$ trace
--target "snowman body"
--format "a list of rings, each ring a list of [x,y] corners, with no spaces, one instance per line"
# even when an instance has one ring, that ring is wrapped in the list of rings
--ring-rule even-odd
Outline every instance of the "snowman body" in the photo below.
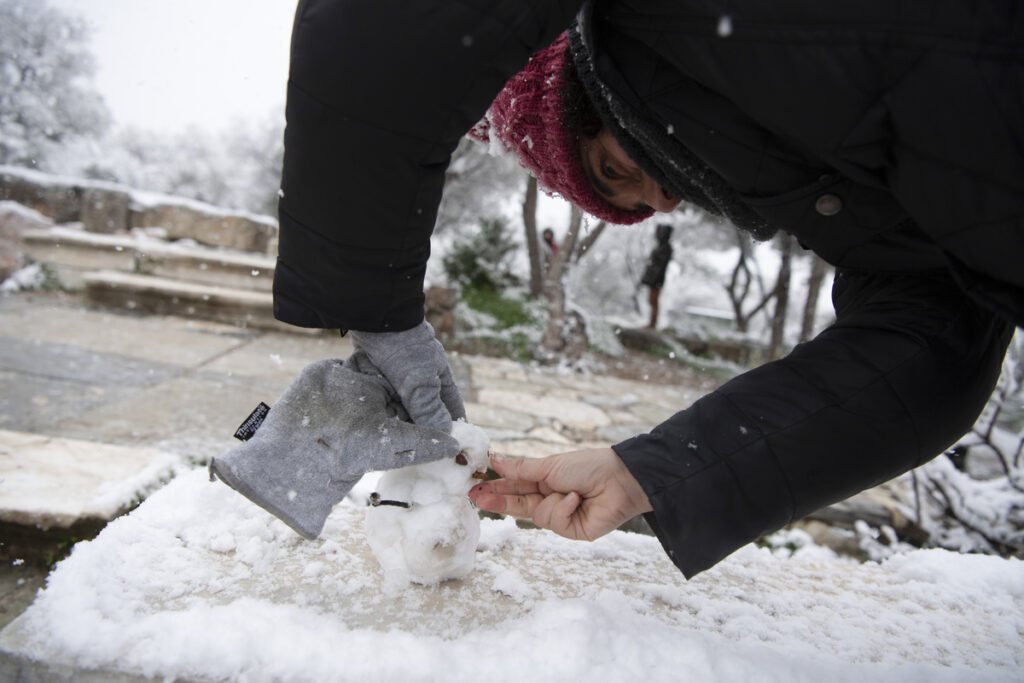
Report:
[[[383,571],[386,585],[400,586],[411,582],[430,586],[446,580],[463,578],[472,570],[480,532],[478,513],[466,494],[477,481],[473,474],[487,470],[489,440],[482,428],[460,421],[453,423],[452,436],[460,443],[461,451],[457,457],[388,471],[381,476],[375,494],[377,505],[368,508],[365,523],[368,542]]]

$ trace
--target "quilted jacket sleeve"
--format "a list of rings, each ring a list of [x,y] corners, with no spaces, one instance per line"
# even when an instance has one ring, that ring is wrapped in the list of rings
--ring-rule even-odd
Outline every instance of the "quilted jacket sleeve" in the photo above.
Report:
[[[280,245],[274,288],[276,317],[299,326],[388,331],[410,328],[423,318],[423,280],[432,231],[451,154],[463,134],[477,122],[508,78],[523,66],[531,52],[550,43],[571,22],[580,2],[551,0],[301,0],[295,18],[286,111],[285,153],[280,206]]]
[[[833,292],[838,321],[813,340],[796,348],[788,357],[743,374],[651,431],[613,447],[647,493],[654,511],[646,516],[670,557],[688,578],[711,566],[740,546],[823,507],[898,475],[934,457],[970,427],[995,384],[1013,328],[963,295],[945,273],[913,276],[839,272]]]

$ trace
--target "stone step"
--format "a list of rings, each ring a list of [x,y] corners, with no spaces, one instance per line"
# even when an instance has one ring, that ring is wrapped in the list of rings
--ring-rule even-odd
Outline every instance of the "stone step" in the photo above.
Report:
[[[101,269],[148,275],[206,285],[261,292],[271,292],[275,262],[272,257],[261,254],[200,246],[165,242],[155,238],[124,234],[120,235],[97,234],[65,226],[31,230],[22,234],[23,249],[28,258],[49,266],[62,287],[79,290],[85,286],[84,278],[87,273]]]
[[[164,315],[173,315],[210,320],[239,326],[295,332],[301,329],[274,320],[272,293],[192,283],[154,276],[108,270],[84,273],[83,282],[87,298],[94,303],[108,307]]]
[[[138,500],[163,484],[180,464],[180,457],[153,448],[129,447],[6,430],[0,430],[0,528],[4,542],[0,544],[0,560],[42,562],[53,560],[43,553],[55,554],[61,546],[66,551],[74,540],[94,537],[107,522],[136,505]]]

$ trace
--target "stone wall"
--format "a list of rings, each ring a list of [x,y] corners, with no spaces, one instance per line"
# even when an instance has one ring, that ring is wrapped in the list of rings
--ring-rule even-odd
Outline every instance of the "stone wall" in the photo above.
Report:
[[[108,234],[125,232],[133,228],[160,228],[168,240],[190,239],[205,245],[268,254],[276,252],[278,224],[274,218],[238,211],[231,211],[193,200],[176,196],[142,192],[117,184],[78,178],[51,175],[18,167],[0,166],[0,200],[14,201],[52,219],[57,224],[80,222],[87,231]]]
[[[43,174],[7,166],[0,166],[0,199],[14,201],[52,219],[56,223],[66,223],[79,221],[81,216],[81,203],[83,187],[69,182],[45,182],[46,178],[56,178]]]
[[[0,283],[20,268],[22,264],[19,256],[21,251],[21,235],[29,230],[49,228],[52,224],[52,220],[16,202],[0,200]]]

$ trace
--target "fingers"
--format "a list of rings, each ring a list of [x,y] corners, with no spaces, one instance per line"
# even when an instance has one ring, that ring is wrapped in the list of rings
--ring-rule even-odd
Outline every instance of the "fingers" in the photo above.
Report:
[[[500,514],[509,515],[516,517],[529,518],[533,517],[534,510],[542,503],[545,497],[541,493],[521,494],[500,494],[486,488],[486,485],[481,485],[471,490],[469,495],[472,501],[481,509]]]
[[[539,526],[571,539],[580,540],[593,540],[611,531],[632,516],[651,509],[642,490],[611,448],[556,454],[541,459],[492,457],[492,467],[504,478],[480,484],[470,492],[470,497],[480,508],[499,513],[531,518]],[[626,483],[626,477],[640,494],[634,495]]]
[[[492,466],[503,478],[477,485],[470,492],[470,498],[480,508],[489,511],[519,517],[532,518],[537,525],[569,538],[578,539],[585,538],[577,514],[582,502],[580,494],[574,491],[565,492],[555,491],[545,482],[551,467],[552,459],[508,458],[498,455],[492,457]]]
[[[582,501],[580,495],[574,491],[566,494],[553,493],[545,498],[534,510],[533,521],[539,526],[550,530],[565,537],[577,540],[583,540],[576,514]]]
[[[515,495],[535,493],[541,493],[538,483],[519,480],[499,479],[495,479],[478,485],[476,488],[487,492],[502,495]]]
[[[538,493],[499,493],[500,487],[495,481],[475,487],[470,492],[470,497],[479,508],[492,512],[524,518],[531,518],[537,525],[574,540],[591,540],[584,532],[577,513],[582,502],[580,495],[575,492],[564,494],[555,492],[545,495]]]
[[[479,508],[492,512],[520,517],[532,517],[534,509],[540,504],[544,497],[537,482],[519,479],[508,476],[510,468],[504,466],[505,458],[498,456],[492,456],[491,463],[496,472],[508,478],[486,481],[472,488],[469,493],[469,497]]]
[[[510,458],[497,454],[491,457],[491,466],[502,478],[482,483],[472,488],[469,494],[472,501],[480,508],[488,511],[522,517],[532,517],[534,510],[551,490],[541,485],[548,472],[543,460],[520,458]]]
[[[496,453],[491,459],[491,467],[504,479],[512,481],[541,482],[547,478],[553,461],[549,458],[512,458]]]

